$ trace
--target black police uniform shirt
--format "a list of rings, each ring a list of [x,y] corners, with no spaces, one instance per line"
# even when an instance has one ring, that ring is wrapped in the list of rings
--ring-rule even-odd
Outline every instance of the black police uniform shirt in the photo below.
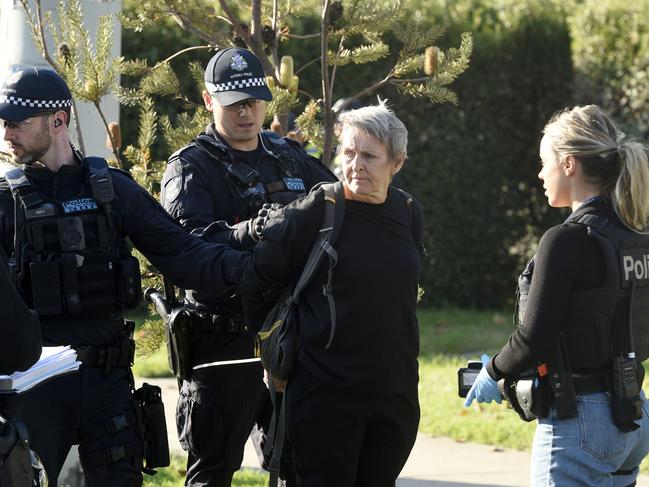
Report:
[[[560,332],[565,328],[565,320],[573,292],[577,290],[597,288],[603,284],[605,277],[605,257],[595,238],[589,237],[587,227],[574,223],[564,223],[553,227],[546,231],[539,242],[536,254],[533,274],[523,321],[511,336],[506,344],[490,363],[488,372],[496,380],[502,377],[514,377],[550,359],[557,345]],[[600,199],[583,204],[577,211],[604,217],[620,228],[624,227],[606,199]]]
[[[203,133],[212,138],[219,148],[213,151],[219,155],[219,161],[207,154],[193,143],[187,146],[171,157],[161,184],[161,202],[170,215],[188,231],[212,242],[227,243],[235,248],[242,248],[230,226],[256,216],[257,209],[247,207],[236,185],[226,171],[223,162],[228,162],[232,158],[240,161],[259,172],[261,182],[282,180],[286,175],[283,169],[288,167],[304,184],[304,193],[320,181],[337,181],[336,177],[318,160],[306,154],[296,142],[284,137],[292,156],[292,161],[280,161],[270,141],[261,136],[257,149],[252,151],[233,150],[219,135],[212,122]],[[220,293],[188,291],[186,295],[191,304],[198,309],[218,310],[222,314],[241,314],[241,303],[236,289],[225,289]],[[291,201],[301,194],[297,193],[285,194]]]
[[[10,374],[16,371],[26,370],[38,360],[41,349],[41,340],[40,327],[37,315],[29,310],[12,283],[9,275],[7,261],[4,251],[0,247],[0,337],[0,374]]]
[[[321,286],[327,281],[328,264],[327,258],[303,292],[298,308],[297,321],[299,325],[299,365],[325,384],[359,394],[374,396],[416,392],[418,376],[419,331],[415,312],[420,268],[420,257],[411,226],[412,221],[422,219],[422,209],[416,201],[410,209],[397,189],[390,187],[386,201],[380,205],[346,199],[343,224],[334,246],[339,258],[333,272],[333,294],[336,306],[336,328],[330,349],[324,349],[330,337],[331,321],[328,303]],[[288,206],[265,227],[264,240],[257,245],[241,280],[241,290],[247,322],[258,329],[283,287],[299,278],[322,221],[324,210],[324,190],[318,190]]]
[[[159,271],[167,276],[178,286],[214,289],[231,287],[237,284],[249,254],[231,249],[223,245],[207,244],[200,239],[189,235],[174,222],[154,198],[125,172],[115,169],[110,170],[116,198],[110,207],[118,241],[123,241],[127,238]],[[104,346],[113,344],[120,336],[122,311],[117,309],[112,316],[94,316],[62,315],[41,317],[42,339],[45,344],[92,345]],[[24,166],[24,172],[44,198],[64,202],[92,196],[87,180],[88,166],[80,161],[78,165],[63,165],[55,175],[42,165]],[[0,179],[0,239],[7,254],[13,253],[14,223],[14,200],[5,179]]]

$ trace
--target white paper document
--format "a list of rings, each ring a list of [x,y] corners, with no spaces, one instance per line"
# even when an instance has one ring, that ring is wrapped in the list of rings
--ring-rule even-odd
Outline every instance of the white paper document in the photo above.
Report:
[[[0,375],[0,393],[17,393],[26,391],[43,382],[54,377],[71,372],[77,371],[82,363],[77,360],[77,355],[75,350],[68,346],[59,346],[57,347],[43,347],[40,359],[32,367],[25,371],[21,372],[16,372],[10,375]]]

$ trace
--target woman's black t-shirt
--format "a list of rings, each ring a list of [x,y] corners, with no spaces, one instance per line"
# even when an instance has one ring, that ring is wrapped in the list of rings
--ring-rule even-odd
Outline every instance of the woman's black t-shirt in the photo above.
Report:
[[[329,307],[321,288],[327,279],[328,262],[325,261],[303,293],[299,308],[300,364],[321,381],[335,387],[351,389],[360,394],[381,395],[412,391],[417,385],[419,340],[418,325],[415,312],[420,266],[419,253],[413,239],[411,219],[421,218],[421,214],[411,216],[410,211],[422,213],[418,203],[408,207],[405,199],[397,189],[390,188],[385,203],[375,204],[347,200],[343,225],[334,246],[338,254],[338,261],[333,274],[333,293],[336,305],[336,326],[333,341],[329,349],[324,349],[330,337],[331,325]],[[248,322],[254,326],[260,324],[273,303],[261,299],[265,291],[279,283],[282,287],[299,276],[321,224],[324,210],[324,193],[320,190],[288,206],[281,216],[271,221],[264,233],[265,240],[256,247],[250,264],[245,271],[241,286]]]

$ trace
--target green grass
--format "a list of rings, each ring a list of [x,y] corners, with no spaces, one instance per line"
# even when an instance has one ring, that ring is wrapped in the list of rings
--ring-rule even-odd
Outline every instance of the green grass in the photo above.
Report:
[[[443,436],[462,441],[468,441],[521,450],[529,450],[536,422],[526,423],[520,420],[515,412],[504,405],[474,403],[469,409],[463,406],[464,399],[457,396],[457,369],[466,365],[467,359],[478,359],[481,353],[495,354],[504,345],[514,328],[511,318],[511,312],[492,312],[451,309],[427,309],[418,310],[421,340],[420,353],[420,374],[419,393],[421,412],[420,431],[433,436]],[[170,376],[166,360],[166,351],[163,347],[159,352],[144,360],[138,360],[134,369],[136,375],[147,377]],[[256,472],[245,472],[241,475],[250,475],[251,481],[239,476],[237,482],[253,482],[234,484],[243,486],[263,485],[263,475]],[[649,461],[645,461],[641,467],[642,473],[649,473]],[[182,484],[148,484],[144,485],[176,486]],[[184,473],[184,465],[181,461],[181,468]]]
[[[172,377],[172,374],[169,369],[167,358],[167,352],[164,343],[157,352],[145,358],[136,357],[135,363],[133,367],[133,374],[139,377]]]
[[[165,468],[157,469],[157,474],[153,476],[144,475],[144,480],[143,487],[178,487],[184,485],[185,476],[186,472],[185,465],[186,460],[184,456],[174,454],[171,458],[171,465]],[[259,471],[248,469],[244,469],[235,473],[232,486],[237,487],[266,487],[268,483],[268,475]]]

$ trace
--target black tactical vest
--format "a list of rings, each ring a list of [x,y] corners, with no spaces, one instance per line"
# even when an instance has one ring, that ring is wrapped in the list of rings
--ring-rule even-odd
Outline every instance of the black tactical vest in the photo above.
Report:
[[[83,161],[88,167],[87,183],[76,199],[61,202],[44,198],[29,180],[22,169],[12,169],[5,175],[16,202],[17,220],[17,244],[13,256],[17,286],[27,303],[41,316],[79,315],[86,316],[105,316],[126,307],[135,307],[139,302],[141,295],[139,266],[137,259],[130,255],[123,240],[118,237],[113,226],[110,205],[114,198],[112,182],[106,161],[100,158],[87,158]]]
[[[301,175],[296,153],[282,137],[272,131],[263,131],[260,137],[261,149],[277,158],[277,164],[280,174],[278,178],[260,174],[257,170],[240,161],[233,159],[231,149],[216,138],[205,134],[199,135],[193,143],[214,159],[222,164],[226,174],[228,182],[233,185],[237,192],[240,206],[240,216],[242,220],[248,219],[255,216],[264,203],[278,203],[285,205],[307,194],[307,189]],[[187,158],[187,153],[182,155]]]
[[[640,362],[649,357],[649,235],[643,235],[616,227],[606,218],[590,214],[580,214],[567,221],[587,227],[588,235],[595,239],[605,257],[605,279],[600,287],[575,291],[564,321],[564,333],[570,363],[573,369],[596,369],[610,362],[614,355],[633,351]],[[533,257],[519,278],[518,284],[517,317],[519,322],[523,322],[534,266]]]

